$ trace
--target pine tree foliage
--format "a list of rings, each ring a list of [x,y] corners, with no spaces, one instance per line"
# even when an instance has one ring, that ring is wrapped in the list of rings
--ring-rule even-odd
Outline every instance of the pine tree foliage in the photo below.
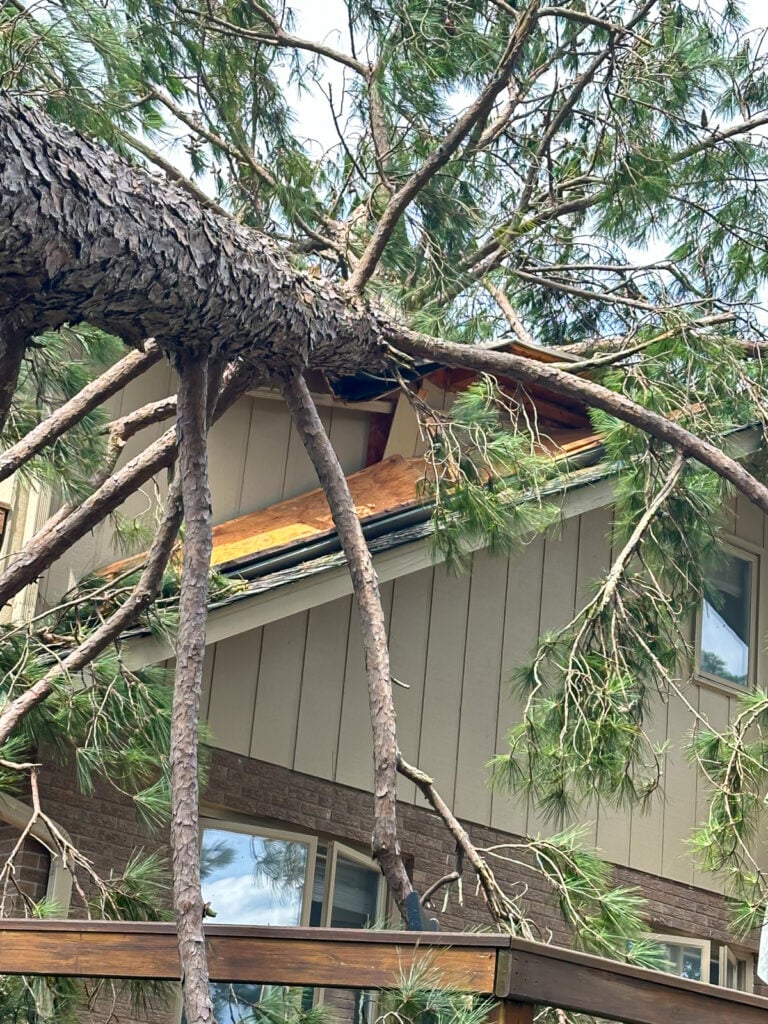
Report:
[[[253,0],[127,0],[107,6],[93,0],[13,1],[0,6],[0,89],[178,182],[196,201],[267,235],[297,269],[365,292],[365,299],[414,331],[471,344],[514,338],[577,350],[585,360],[567,366],[727,450],[744,425],[765,426],[766,411],[759,303],[768,276],[767,75],[765,51],[734,1],[720,7],[669,0],[608,0],[597,10],[580,0],[557,6],[499,0],[346,0],[347,24],[321,39],[306,38],[288,6]],[[686,627],[705,592],[731,493],[722,478],[638,427],[594,411],[593,422],[616,480],[615,565],[571,623],[544,637],[519,676],[527,711],[491,768],[496,783],[528,795],[555,818],[568,818],[594,796],[626,805],[658,798],[663,752],[650,740],[648,725],[661,702],[685,699],[691,651]],[[407,384],[427,445],[424,497],[434,503],[435,552],[458,570],[478,545],[506,555],[557,520],[557,499],[571,468],[548,457],[546,429],[502,380],[482,375],[446,412],[430,409]],[[83,791],[104,780],[132,798],[149,825],[160,823],[166,807],[170,685],[160,672],[127,670],[117,645],[71,676],[63,674],[0,750],[0,792],[26,792],[33,751],[74,758]],[[690,739],[690,753],[712,789],[711,813],[692,841],[707,867],[729,871],[747,923],[759,914],[766,888],[749,846],[764,822],[767,696],[759,690],[742,696],[738,716],[721,734],[699,719]],[[563,912],[586,947],[608,953],[650,962],[656,954],[640,938],[637,896],[618,889],[568,829],[537,847],[537,862],[558,891]],[[83,581],[61,606],[26,624],[1,627],[0,694],[6,708],[127,600],[137,575]],[[41,334],[27,351],[2,442],[8,447],[118,358],[122,344],[85,323]],[[22,472],[74,506],[98,487],[118,456],[105,412],[95,409],[23,466]],[[101,915],[149,917],[158,903],[158,864],[146,857],[131,861],[119,877],[97,880],[82,861]],[[172,633],[179,572],[173,564],[143,626]],[[313,140],[301,110],[322,91],[327,96],[334,139]],[[32,1019],[44,1001],[25,986],[3,998],[11,1020]],[[121,530],[128,545],[146,546],[146,537],[127,520]],[[56,1019],[66,1020],[68,994],[61,988]],[[392,370],[414,369],[392,348]],[[232,582],[213,578],[214,594],[230,592]]]

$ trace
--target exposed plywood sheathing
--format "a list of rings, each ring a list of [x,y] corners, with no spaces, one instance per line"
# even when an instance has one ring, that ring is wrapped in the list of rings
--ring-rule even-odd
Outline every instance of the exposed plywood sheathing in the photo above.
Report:
[[[222,565],[253,555],[326,534],[333,529],[332,518],[322,489],[316,489],[299,497],[281,502],[266,509],[229,521],[214,528],[214,545],[213,564]],[[395,511],[415,503],[417,483],[423,478],[424,460],[395,457],[351,475],[348,482],[359,516],[363,520]]]
[[[214,526],[212,565],[222,567],[327,535],[334,529],[331,515],[323,491],[318,489]],[[419,486],[425,475],[425,462],[421,456],[406,458],[396,455],[349,476],[348,481],[361,521],[365,521],[416,506],[420,503]],[[571,457],[594,448],[599,442],[599,437],[591,432],[555,429],[542,438],[542,448],[557,458]],[[143,555],[111,564],[102,571],[106,576],[122,572],[134,562],[138,565]]]

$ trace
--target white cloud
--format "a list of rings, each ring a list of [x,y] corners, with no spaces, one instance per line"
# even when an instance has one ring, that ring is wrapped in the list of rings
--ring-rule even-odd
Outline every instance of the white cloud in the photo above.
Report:
[[[222,877],[203,885],[203,896],[205,901],[210,903],[217,916],[216,923],[275,925],[296,925],[300,923],[301,907],[301,891],[290,892],[288,900],[274,893],[268,885],[258,884],[251,875]]]

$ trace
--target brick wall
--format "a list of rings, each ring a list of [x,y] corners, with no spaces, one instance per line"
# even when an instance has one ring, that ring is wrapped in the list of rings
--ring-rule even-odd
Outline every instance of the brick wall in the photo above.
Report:
[[[285,826],[367,849],[370,842],[372,797],[365,793],[220,750],[213,750],[205,799],[210,810],[229,811],[269,824]],[[120,794],[104,785],[87,798],[77,792],[71,768],[46,773],[40,780],[44,808],[65,828],[102,873],[120,870],[135,849],[165,849],[165,837],[149,837],[132,807]],[[693,935],[718,941],[731,941],[727,902],[720,896],[695,887],[620,868],[616,872],[617,883],[637,886],[648,900],[651,927],[660,931]],[[427,808],[401,805],[401,841],[410,862],[412,858],[414,886],[421,891],[454,866],[454,843],[442,824]],[[571,940],[558,912],[556,902],[541,876],[526,866],[500,862],[493,864],[498,880],[509,891],[526,891],[526,902],[541,931],[542,938],[569,945]],[[476,892],[471,870],[464,870],[464,906],[459,906],[454,888],[443,911],[441,893],[431,914],[438,917],[443,932],[491,924]],[[515,839],[485,827],[468,826],[473,843],[485,848]],[[121,999],[118,1018],[124,1024],[147,1019],[129,1015]],[[174,1019],[172,1014],[154,1013],[150,1020],[163,1024]],[[106,1020],[108,1015],[93,1015],[93,1022]]]
[[[25,916],[30,901],[37,902],[45,896],[47,887],[50,864],[50,857],[47,850],[33,838],[27,836],[14,856],[14,870],[5,874],[0,887],[0,916]],[[13,826],[0,822],[0,866],[4,866],[16,848],[20,835],[19,831]]]

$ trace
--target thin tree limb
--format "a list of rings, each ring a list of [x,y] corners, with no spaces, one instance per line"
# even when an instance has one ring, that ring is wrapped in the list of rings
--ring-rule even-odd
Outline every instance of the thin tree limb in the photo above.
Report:
[[[412,889],[403,862],[397,828],[396,789],[398,752],[395,716],[385,619],[381,602],[377,577],[345,475],[326,433],[303,377],[296,375],[280,381],[280,389],[325,493],[348,565],[359,613],[368,683],[369,705],[373,735],[374,789],[375,806],[372,851],[383,872],[400,911],[405,918],[405,901]]]
[[[87,414],[114,395],[129,383],[163,358],[159,348],[151,338],[145,343],[143,351],[137,350],[130,352],[61,406],[30,431],[17,443],[0,454],[0,481],[7,478],[82,419]]]
[[[368,244],[347,284],[350,291],[359,294],[372,276],[402,214],[418,193],[451,158],[479,120],[486,117],[498,95],[508,84],[523,46],[536,25],[539,0],[530,0],[520,17],[496,73],[477,98],[457,120],[432,153],[401,187],[391,197]]]
[[[122,632],[133,624],[141,613],[147,609],[156,597],[181,523],[182,511],[180,496],[180,485],[176,484],[169,495],[164,514],[140,577],[127,599],[111,616],[44,676],[4,707],[0,713],[0,744],[5,742],[29,712],[47,698],[61,677],[79,671],[91,662],[108,646],[117,640]]]
[[[522,921],[517,909],[512,901],[502,891],[487,863],[471,842],[466,831],[437,791],[431,777],[406,761],[399,754],[397,765],[398,772],[415,784],[430,805],[435,810],[455,839],[458,847],[473,867],[491,917],[498,925],[510,931],[517,932]]]

